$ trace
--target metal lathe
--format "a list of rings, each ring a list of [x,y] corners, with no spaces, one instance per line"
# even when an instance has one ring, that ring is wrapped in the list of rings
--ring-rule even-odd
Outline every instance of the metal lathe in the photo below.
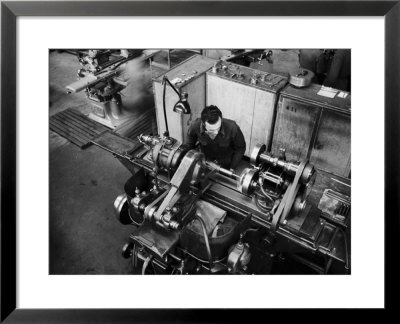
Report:
[[[255,146],[251,152],[250,163],[239,173],[224,169],[213,162],[205,159],[204,154],[196,150],[189,150],[177,140],[168,136],[155,136],[142,134],[136,142],[108,132],[93,141],[96,145],[112,153],[133,174],[126,182],[123,193],[117,197],[114,203],[115,214],[121,223],[132,226],[132,231],[122,250],[122,255],[132,261],[133,273],[152,274],[246,274],[323,273],[344,274],[350,272],[349,238],[346,222],[350,217],[350,198],[337,190],[325,188],[316,196],[316,189],[319,185],[315,181],[318,171],[307,161],[286,160],[285,149],[280,150],[279,156],[272,155],[262,143]]]

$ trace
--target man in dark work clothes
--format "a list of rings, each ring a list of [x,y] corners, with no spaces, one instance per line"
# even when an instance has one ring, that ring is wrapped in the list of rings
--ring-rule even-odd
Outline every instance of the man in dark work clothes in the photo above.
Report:
[[[347,91],[351,91],[351,49],[337,49],[334,54],[330,67],[323,84],[325,86],[331,87],[342,90]]]
[[[242,158],[246,149],[246,143],[242,132],[236,122],[222,117],[222,114],[218,107],[211,105],[204,108],[201,114],[201,117],[193,121],[188,131],[188,139],[186,144],[190,149],[194,148],[197,142],[199,142],[201,150],[205,155],[206,160],[218,163],[221,167],[235,171],[235,170]]]

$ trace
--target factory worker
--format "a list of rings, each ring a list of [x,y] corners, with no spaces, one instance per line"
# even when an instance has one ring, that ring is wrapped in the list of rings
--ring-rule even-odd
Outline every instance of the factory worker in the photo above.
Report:
[[[324,86],[332,87],[338,89],[346,91],[351,91],[351,49],[337,49],[334,54],[332,60],[330,67],[328,71],[325,79],[323,83]]]
[[[188,137],[186,145],[191,149],[195,148],[198,141],[202,152],[205,154],[206,160],[218,163],[221,167],[235,171],[244,154],[246,147],[246,143],[242,132],[236,122],[222,117],[222,114],[218,107],[211,105],[205,107],[201,113],[201,117],[193,121],[188,131]]]

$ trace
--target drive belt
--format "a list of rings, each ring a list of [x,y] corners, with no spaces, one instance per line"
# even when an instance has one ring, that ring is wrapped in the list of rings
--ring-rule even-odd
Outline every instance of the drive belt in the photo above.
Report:
[[[164,192],[152,202],[145,208],[144,214],[145,218],[147,218],[149,217],[148,214],[151,208],[155,205],[168,194],[168,190],[167,190]]]
[[[273,217],[271,224],[270,232],[274,237],[280,223],[285,220],[288,215],[290,211],[298,191],[300,186],[299,181],[302,174],[307,163],[302,161],[299,166],[294,179],[292,183],[285,193],[278,208]]]

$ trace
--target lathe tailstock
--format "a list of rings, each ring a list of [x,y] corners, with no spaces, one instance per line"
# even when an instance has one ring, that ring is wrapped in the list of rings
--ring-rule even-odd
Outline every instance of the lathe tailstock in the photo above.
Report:
[[[287,161],[283,149],[277,158],[266,151],[266,146],[261,144],[254,147],[249,164],[240,174],[225,169],[210,161],[206,161],[202,152],[187,149],[174,138],[145,135],[139,137],[139,143],[130,142],[117,136],[108,134],[107,137],[99,138],[93,142],[114,154],[133,174],[125,185],[124,191],[114,202],[115,215],[122,224],[133,226],[129,240],[123,248],[123,256],[132,260],[133,272],[145,274],[256,274],[279,273],[349,273],[349,256],[345,232],[340,226],[321,217],[321,213],[311,198],[317,172],[308,161]],[[121,144],[116,146],[115,140]],[[110,145],[111,138],[114,144]]]

